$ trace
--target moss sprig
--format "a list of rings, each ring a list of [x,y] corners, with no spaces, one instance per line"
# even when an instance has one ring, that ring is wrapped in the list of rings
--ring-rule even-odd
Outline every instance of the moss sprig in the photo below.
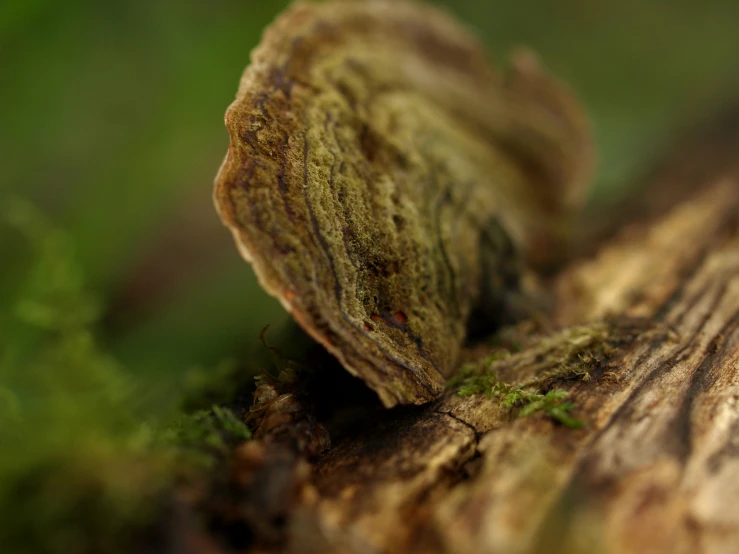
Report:
[[[615,354],[621,341],[639,331],[644,326],[632,321],[626,322],[600,322],[567,328],[545,335],[532,334],[526,324],[501,330],[497,339],[493,341],[491,351],[464,365],[456,376],[447,383],[449,387],[456,390],[459,396],[485,395],[490,398],[497,398],[506,407],[516,411],[516,415],[524,417],[540,413],[568,427],[576,428],[584,426],[583,422],[572,416],[574,405],[569,399],[569,392],[552,386],[557,382],[573,380],[589,381],[593,370],[599,367]]]
[[[527,390],[513,384],[500,381],[492,371],[479,372],[475,366],[471,365],[465,367],[455,379],[450,382],[450,386],[457,389],[457,395],[464,397],[476,395],[484,395],[490,398],[498,398],[505,407],[516,410],[516,417],[525,417],[540,413],[570,428],[582,428],[585,424],[571,415],[574,405],[567,400],[569,393],[560,389],[554,389],[544,392]]]

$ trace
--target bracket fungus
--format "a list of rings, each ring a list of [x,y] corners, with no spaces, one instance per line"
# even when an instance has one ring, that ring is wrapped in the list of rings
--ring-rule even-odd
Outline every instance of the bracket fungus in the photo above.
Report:
[[[263,289],[275,296],[312,337],[324,345],[349,371],[375,390],[385,405],[430,402],[441,393],[465,340],[467,323],[474,310],[499,310],[506,293],[516,288],[522,267],[536,268],[551,262],[566,244],[568,223],[582,204],[592,165],[592,144],[587,120],[570,91],[545,73],[531,52],[518,52],[506,74],[492,68],[480,43],[447,14],[420,3],[383,1],[295,3],[266,30],[241,80],[236,99],[225,114],[231,143],[215,184],[215,204],[244,258],[251,263]]]

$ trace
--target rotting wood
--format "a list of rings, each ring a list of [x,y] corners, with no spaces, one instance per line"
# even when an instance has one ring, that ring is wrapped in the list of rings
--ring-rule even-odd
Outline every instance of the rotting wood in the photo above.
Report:
[[[570,429],[539,416],[514,418],[498,399],[481,396],[462,398],[449,390],[438,402],[418,408],[389,411],[373,425],[365,425],[335,441],[331,450],[314,461],[311,475],[295,481],[286,532],[287,544],[274,547],[274,551],[384,553],[406,552],[493,553],[565,552],[734,553],[739,541],[739,411],[739,331],[739,239],[736,226],[739,203],[736,117],[709,136],[697,133],[677,147],[660,173],[650,176],[648,189],[627,203],[587,244],[586,253],[554,277],[548,287],[555,299],[554,322],[559,331],[596,325],[607,329],[608,352],[590,365],[589,380],[559,379],[555,386],[569,390],[585,429]],[[525,372],[524,358],[542,344],[533,342],[509,366]],[[466,359],[480,355],[471,350]]]
[[[728,177],[708,182],[656,220],[627,225],[592,258],[575,263],[555,279],[557,325],[564,327],[612,320],[625,327],[616,351],[605,363],[592,369],[590,381],[573,380],[557,383],[570,391],[586,429],[572,430],[537,416],[513,419],[499,401],[482,396],[460,398],[452,392],[425,409],[399,412],[398,417],[343,441],[317,462],[290,523],[289,550],[300,552],[731,552],[739,542],[739,451],[736,438],[739,434],[739,374],[739,239],[736,233],[739,187]]]

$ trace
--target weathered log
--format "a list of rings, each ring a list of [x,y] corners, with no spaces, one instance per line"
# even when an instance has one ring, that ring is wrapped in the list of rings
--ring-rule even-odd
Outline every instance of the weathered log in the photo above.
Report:
[[[216,182],[216,206],[266,291],[278,298],[302,328],[378,394],[386,407],[427,404],[391,410],[365,410],[362,417],[339,416],[326,423],[334,446],[323,455],[328,440],[317,410],[323,402],[265,383],[249,413],[258,440],[238,448],[234,460],[237,500],[218,512],[221,523],[242,519],[257,537],[295,552],[712,552],[739,548],[739,468],[732,437],[739,428],[737,361],[739,357],[739,239],[736,230],[739,197],[733,133],[720,154],[705,145],[682,145],[687,153],[654,177],[639,203],[626,203],[584,240],[579,256],[543,286],[554,307],[543,318],[499,332],[494,343],[469,346],[448,389],[463,341],[477,335],[468,325],[481,303],[497,315],[537,302],[517,297],[518,287],[497,287],[493,302],[483,302],[489,274],[504,273],[501,283],[518,283],[519,271],[508,271],[513,250],[497,248],[494,272],[484,271],[484,222],[500,220],[527,261],[535,262],[565,241],[553,240],[572,221],[572,209],[549,211],[574,191],[579,207],[583,189],[551,185],[581,182],[589,165],[589,137],[573,103],[563,104],[559,86],[501,88],[501,79],[491,79],[480,45],[444,17],[409,4],[295,5],[266,33],[226,118],[232,142]],[[428,275],[449,275],[451,286],[424,286]],[[516,123],[521,106],[525,115],[538,114],[526,131]],[[446,236],[441,229],[469,220],[469,229]],[[310,476],[296,455],[300,453],[314,458]],[[325,385],[343,397],[348,393],[324,374]],[[529,107],[526,92],[547,100]],[[373,90],[394,91],[390,104]],[[565,109],[552,119],[552,107]]]
[[[572,429],[540,416],[518,417],[497,398],[479,395],[462,398],[451,389],[439,402],[421,408],[392,410],[375,425],[356,430],[316,462],[289,522],[289,550],[297,552],[521,552],[735,552],[739,546],[739,243],[736,226],[739,203],[739,187],[727,163],[718,177],[710,169],[686,184],[678,172],[657,174],[644,198],[660,198],[660,208],[641,210],[588,258],[577,260],[552,280],[551,288],[556,301],[554,334],[530,341],[522,351],[495,366],[500,379],[523,381],[544,374],[547,384],[568,390],[583,428]],[[552,370],[559,363],[580,359],[580,370],[573,373]],[[681,192],[671,204],[665,199],[672,185]],[[467,357],[479,357],[479,349]]]

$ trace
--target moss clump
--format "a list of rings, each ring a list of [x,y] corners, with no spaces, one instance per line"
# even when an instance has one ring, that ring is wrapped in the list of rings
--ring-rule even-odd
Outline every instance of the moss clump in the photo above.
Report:
[[[87,289],[83,272],[75,260],[73,243],[66,234],[53,226],[32,205],[16,200],[4,202],[4,222],[29,243],[31,264],[9,311],[0,315],[7,324],[0,353],[0,455],[0,551],[16,553],[111,553],[137,551],[136,541],[146,533],[147,542],[157,542],[151,533],[171,502],[175,477],[190,468],[197,468],[227,451],[229,445],[250,438],[249,429],[229,410],[217,407],[179,418],[175,424],[165,427],[161,422],[147,421],[137,409],[141,386],[121,363],[102,348],[94,336],[101,302]]]
[[[209,469],[220,459],[227,456],[235,444],[251,439],[252,435],[246,424],[241,420],[228,408],[215,405],[209,410],[200,410],[192,414],[182,415],[164,430],[158,439],[161,444],[168,445],[179,453],[179,462],[181,466],[198,469]]]
[[[476,354],[473,360],[465,364],[457,375],[449,381],[449,387],[457,389],[457,394],[464,396],[483,394],[498,399],[508,408],[515,409],[518,416],[526,416],[541,413],[566,426],[575,428],[584,426],[582,422],[571,415],[574,405],[568,400],[569,392],[553,387],[556,382],[576,379],[584,381],[590,380],[592,369],[599,367],[617,351],[618,344],[627,336],[632,336],[635,328],[632,321],[627,325],[614,322],[598,322],[592,324],[568,328],[550,335],[527,334],[530,330],[526,325],[502,330],[493,342],[494,346],[490,352]]]
[[[82,269],[75,263],[73,245],[68,236],[51,225],[33,207],[20,201],[5,201],[5,222],[28,242],[32,256],[31,265],[10,309],[3,317],[7,324],[0,360],[0,515],[0,543],[3,551],[21,554],[28,552],[103,552],[128,551],[137,530],[147,525],[159,505],[156,500],[167,485],[172,457],[155,443],[156,432],[138,418],[134,408],[137,389],[117,360],[100,348],[92,332],[99,313],[99,300],[86,289]]]
[[[499,398],[505,406],[517,410],[517,416],[528,416],[538,413],[542,413],[556,421],[572,428],[584,427],[584,423],[569,414],[573,407],[571,402],[566,401],[569,395],[565,390],[553,389],[543,393],[536,391],[525,390],[512,384],[499,381],[494,374],[487,372],[479,373],[473,365],[462,370],[458,376],[449,383],[450,387],[457,388],[457,394],[464,397],[483,394],[490,398]]]
[[[141,540],[156,551],[159,540],[163,551],[167,549],[166,515],[174,500],[173,488],[177,479],[204,479],[207,470],[228,456],[232,447],[252,437],[247,425],[230,409],[218,405],[179,417],[171,424],[148,420],[138,409],[138,397],[144,392],[142,384],[131,378],[132,372],[102,348],[94,335],[101,304],[86,285],[82,268],[76,263],[73,242],[28,203],[16,200],[4,202],[4,221],[30,245],[30,266],[9,312],[0,315],[8,324],[0,355],[0,453],[0,550],[14,553],[113,553],[137,551]],[[222,382],[235,371],[225,363],[204,398],[225,388]]]

